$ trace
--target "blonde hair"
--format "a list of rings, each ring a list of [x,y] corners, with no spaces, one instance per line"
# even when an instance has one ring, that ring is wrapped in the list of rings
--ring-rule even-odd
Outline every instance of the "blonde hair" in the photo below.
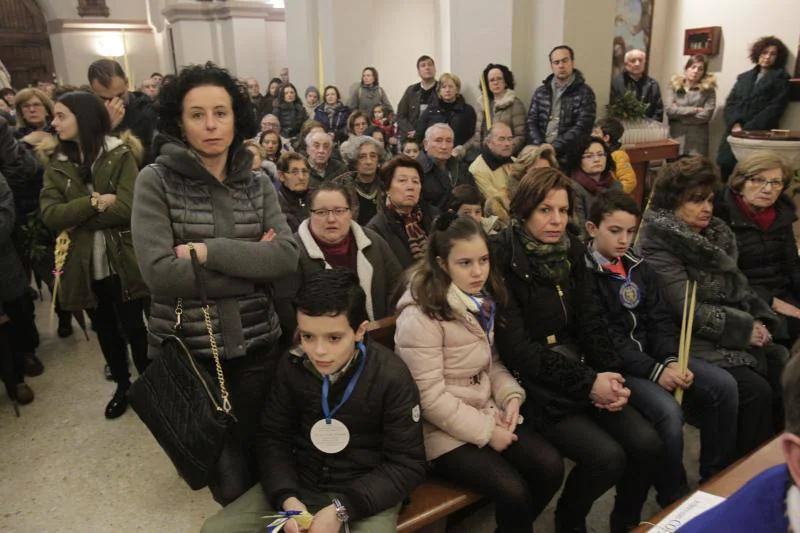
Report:
[[[461,82],[460,78],[456,75],[451,73],[445,73],[440,76],[439,81],[439,86],[448,81],[453,83],[456,88],[458,93],[460,94],[461,88]]]
[[[729,187],[736,192],[741,192],[747,179],[752,177],[762,172],[778,168],[781,170],[784,186],[786,186],[793,173],[790,166],[781,156],[776,153],[765,150],[757,152],[739,161],[732,172],[729,183]]]
[[[266,149],[260,144],[255,140],[249,139],[251,140],[246,140],[243,144],[246,149],[252,149],[256,151],[256,152],[262,160],[266,160],[267,156]]]
[[[22,106],[34,97],[38,98],[47,110],[47,116],[53,117],[53,102],[45,93],[35,88],[30,87],[21,90],[16,93],[14,102],[18,121],[20,121],[24,124],[27,125],[24,119],[22,111]]]

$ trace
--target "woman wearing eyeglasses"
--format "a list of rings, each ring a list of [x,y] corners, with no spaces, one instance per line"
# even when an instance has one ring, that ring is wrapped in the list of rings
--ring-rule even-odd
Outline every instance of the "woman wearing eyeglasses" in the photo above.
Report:
[[[574,221],[580,230],[580,235],[585,235],[586,231],[585,226],[586,219],[598,193],[610,189],[622,189],[621,185],[613,176],[615,165],[608,145],[600,138],[587,136],[578,139],[569,159],[569,168],[575,196]]]
[[[300,225],[308,216],[308,202],[310,173],[307,162],[303,156],[295,152],[287,152],[282,154],[277,164],[278,176],[282,186],[278,192],[278,200],[282,211],[286,217],[290,228],[293,232],[297,231]]]
[[[15,104],[17,120],[17,136],[31,145],[36,145],[55,132],[50,124],[53,116],[53,104],[50,98],[40,90],[33,88],[27,88],[16,93]]]
[[[783,193],[792,173],[790,167],[778,155],[771,152],[759,152],[739,162],[734,169],[729,183],[721,195],[715,207],[715,213],[729,225],[735,234],[738,250],[738,265],[758,295],[777,313],[781,323],[775,334],[776,340],[789,348],[800,335],[800,261],[793,231],[793,223],[797,219],[793,202]]]
[[[401,266],[384,239],[371,229],[362,227],[355,221],[359,203],[352,187],[339,181],[327,181],[309,193],[309,217],[301,223],[294,237],[298,245],[300,257],[298,270],[289,282],[276,284],[279,314],[284,333],[293,336],[296,326],[295,314],[291,303],[299,287],[312,275],[326,268],[348,268],[356,272],[367,297],[367,309],[370,320],[377,320],[392,315],[395,309],[390,301],[402,272]]]

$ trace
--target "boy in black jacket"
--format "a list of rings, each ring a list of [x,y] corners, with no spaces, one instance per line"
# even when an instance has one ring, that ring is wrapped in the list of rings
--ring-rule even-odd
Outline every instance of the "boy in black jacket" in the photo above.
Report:
[[[598,196],[586,223],[587,232],[592,239],[587,246],[587,266],[593,272],[595,301],[606,313],[612,340],[624,361],[623,372],[631,392],[630,403],[652,422],[664,444],[664,464],[656,477],[657,501],[665,507],[689,491],[683,463],[683,411],[691,424],[701,427],[700,479],[704,481],[725,468],[733,459],[735,451],[738,395],[736,383],[726,371],[696,358],[690,358],[688,371],[682,374],[677,363],[678,345],[677,328],[662,297],[655,272],[650,271],[647,263],[629,252],[641,213],[634,200],[622,191],[612,190]],[[684,389],[683,410],[674,399],[674,390],[678,387]]]
[[[261,482],[207,521],[202,528],[203,533],[263,532],[279,513],[307,512],[288,522],[284,531],[292,533],[307,529],[313,515],[310,531],[317,533],[387,533],[395,531],[400,504],[425,477],[425,463],[418,389],[405,364],[394,353],[378,344],[363,345],[368,322],[365,295],[355,274],[345,269],[323,270],[311,277],[300,291],[295,301],[300,345],[280,362],[262,417],[257,451]]]

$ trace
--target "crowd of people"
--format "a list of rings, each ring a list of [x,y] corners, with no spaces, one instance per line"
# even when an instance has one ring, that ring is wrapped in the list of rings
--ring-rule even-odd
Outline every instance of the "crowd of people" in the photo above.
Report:
[[[104,58],[90,65],[86,88],[43,86],[2,93],[12,112],[0,111],[0,342],[7,395],[23,405],[35,398],[24,377],[41,373],[31,277],[49,286],[60,319],[59,336],[71,335],[73,318],[88,313],[116,390],[104,411],[108,419],[125,413],[132,379],[127,350],[141,375],[177,330],[210,376],[218,375],[212,355],[217,350],[237,421],[207,486],[224,509],[206,521],[203,532],[255,531],[266,526],[268,514],[292,518],[285,531],[335,532],[343,522],[353,532],[393,532],[402,503],[430,472],[493,500],[498,530],[525,533],[563,485],[554,516],[557,532],[581,532],[595,500],[615,486],[617,495],[608,525],[614,533],[636,528],[651,485],[666,507],[690,492],[683,460],[683,426],[686,421],[701,429],[700,479],[706,481],[783,429],[781,373],[800,332],[800,263],[791,224],[798,218],[786,191],[793,172],[778,156],[767,152],[736,162],[723,140],[718,168],[708,158],[708,125],[716,106],[715,83],[704,56],[692,56],[663,99],[657,82],[645,74],[646,55],[637,49],[625,54],[625,71],[612,81],[612,99],[630,93],[647,105],[647,117],[668,122],[687,155],[666,164],[644,212],[631,195],[637,180],[621,142],[624,126],[614,118],[598,119],[594,92],[575,65],[575,50],[562,44],[549,53],[552,72],[535,91],[526,111],[508,66],[491,63],[480,73],[489,108],[476,111],[461,95],[462,79],[450,72],[437,76],[434,58],[423,56],[416,62],[420,81],[409,86],[395,110],[370,66],[345,104],[337,86],[298,91],[284,68],[262,94],[255,78],[239,80],[213,63],[186,67],[178,75],[153,75],[135,92],[120,65]],[[752,45],[753,70],[741,75],[726,102],[727,131],[775,127],[786,104],[786,46],[769,36]],[[697,282],[691,355],[686,370],[678,364],[679,334],[689,282]],[[395,316],[394,351],[369,340],[368,323]],[[565,481],[564,457],[576,463]],[[682,405],[673,398],[677,388],[686,391]]]

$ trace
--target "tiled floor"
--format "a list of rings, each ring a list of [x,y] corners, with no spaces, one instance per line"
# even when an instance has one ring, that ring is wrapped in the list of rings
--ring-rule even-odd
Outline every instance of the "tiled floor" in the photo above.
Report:
[[[0,526],[3,533],[64,532],[197,532],[204,520],[218,509],[206,490],[193,492],[177,477],[169,461],[132,411],[113,421],[104,419],[103,410],[114,391],[114,385],[103,378],[103,360],[94,334],[88,342],[79,331],[66,340],[58,339],[51,328],[46,300],[38,305],[38,322],[43,337],[39,354],[46,367],[44,375],[27,380],[37,395],[34,403],[21,408],[22,416],[17,419],[5,394],[0,392]],[[492,506],[485,506],[450,530],[460,533],[482,533],[494,531]],[[613,494],[609,493],[596,503],[590,516],[590,531],[607,532],[607,517],[613,501]],[[697,431],[688,429],[686,460],[691,466],[690,478],[695,484],[698,446]],[[536,523],[536,532],[553,532],[552,503]],[[657,510],[651,495],[644,512],[645,518]]]

